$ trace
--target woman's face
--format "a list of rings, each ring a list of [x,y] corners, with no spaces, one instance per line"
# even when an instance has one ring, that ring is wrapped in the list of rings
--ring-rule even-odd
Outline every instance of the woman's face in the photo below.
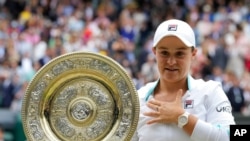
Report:
[[[193,60],[197,51],[196,49],[192,49],[191,47],[187,47],[180,39],[174,36],[167,36],[162,39],[157,45],[157,46],[152,49],[154,53],[156,56],[156,60],[158,64],[158,67],[161,79],[164,79],[165,81],[172,82],[177,82],[186,79],[190,69],[192,60]]]

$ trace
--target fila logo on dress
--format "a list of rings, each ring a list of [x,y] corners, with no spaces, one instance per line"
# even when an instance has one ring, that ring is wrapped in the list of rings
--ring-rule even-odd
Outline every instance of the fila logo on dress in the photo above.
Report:
[[[184,109],[193,109],[194,105],[194,100],[185,100],[184,103]]]

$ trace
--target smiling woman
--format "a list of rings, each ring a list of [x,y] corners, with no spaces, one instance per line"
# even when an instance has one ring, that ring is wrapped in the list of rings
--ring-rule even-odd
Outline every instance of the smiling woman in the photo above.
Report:
[[[153,51],[156,56],[156,59],[158,63],[158,67],[160,72],[163,76],[163,79],[167,81],[178,81],[185,78],[184,76],[188,74],[192,60],[193,59],[195,55],[197,50],[195,48],[193,51],[191,47],[187,47],[180,39],[175,36],[167,36],[160,40],[156,47],[153,48]]]
[[[136,132],[133,137],[133,141],[153,141],[151,140],[164,141],[168,140],[175,141],[199,141],[203,140],[212,141],[229,141],[229,126],[235,124],[234,118],[231,112],[231,105],[221,86],[221,84],[214,81],[195,80],[190,74],[191,65],[194,61],[197,51],[194,33],[188,23],[175,19],[173,19],[162,22],[157,28],[154,36],[152,52],[154,53],[159,71],[159,80],[147,84],[138,91],[140,102],[140,116]]]

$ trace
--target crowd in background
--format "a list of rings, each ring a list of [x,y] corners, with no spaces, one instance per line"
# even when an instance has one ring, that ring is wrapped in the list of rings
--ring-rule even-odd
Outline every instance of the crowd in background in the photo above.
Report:
[[[158,78],[158,73],[155,61],[154,56],[151,52],[153,32],[158,24],[162,21],[167,19],[176,18],[187,21],[193,28],[195,32],[197,40],[198,55],[192,66],[191,75],[196,78],[202,78],[206,80],[215,80],[221,83],[233,107],[233,111],[242,113],[244,115],[250,115],[250,0],[0,0],[0,107],[20,112],[22,99],[25,93],[27,86],[38,70],[52,59],[66,53],[78,51],[89,51],[103,54],[112,58],[124,67],[133,80],[137,89],[138,89],[147,82],[153,81]]]

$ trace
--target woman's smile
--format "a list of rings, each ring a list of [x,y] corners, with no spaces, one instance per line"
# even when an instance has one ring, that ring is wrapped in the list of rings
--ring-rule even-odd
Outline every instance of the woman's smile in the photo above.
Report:
[[[165,70],[170,72],[174,72],[178,71],[178,69],[172,68],[165,68]]]

